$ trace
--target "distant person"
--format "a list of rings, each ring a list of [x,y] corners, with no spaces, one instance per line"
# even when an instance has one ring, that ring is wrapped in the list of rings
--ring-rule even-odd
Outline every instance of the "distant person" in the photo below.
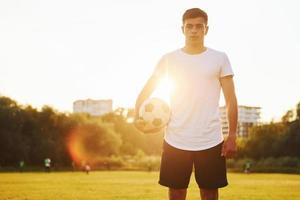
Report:
[[[89,174],[91,169],[90,165],[88,164],[85,165],[85,170],[86,174]]]
[[[45,170],[46,172],[50,172],[51,170],[51,159],[49,158],[45,158],[44,162]]]
[[[153,92],[162,78],[168,77],[175,84],[170,99],[171,116],[165,132],[161,163],[159,184],[169,188],[169,199],[174,200],[184,200],[186,197],[187,190],[193,169],[195,169],[195,178],[200,190],[200,195],[202,200],[218,200],[218,188],[227,186],[226,163],[225,158],[229,158],[233,156],[236,151],[237,105],[237,101],[234,87],[232,67],[226,54],[222,52],[209,48],[204,45],[204,38],[208,31],[208,17],[205,11],[198,8],[187,9],[183,15],[181,28],[185,38],[185,45],[181,48],[167,54],[162,57],[153,73],[140,93],[137,99],[135,109],[135,124],[138,129],[142,131],[144,125],[143,120],[139,118],[139,110],[143,102],[150,97]],[[226,103],[229,126],[229,136],[224,140],[221,128],[221,123],[219,113],[219,101],[221,88],[222,88]]]
[[[244,169],[244,173],[248,174],[251,173],[251,162],[249,161],[248,160],[245,164]]]
[[[74,172],[76,169],[76,165],[75,161],[72,161],[71,165],[72,163],[72,171]]]
[[[19,163],[19,171],[22,173],[24,170],[25,164],[24,160],[21,160]]]

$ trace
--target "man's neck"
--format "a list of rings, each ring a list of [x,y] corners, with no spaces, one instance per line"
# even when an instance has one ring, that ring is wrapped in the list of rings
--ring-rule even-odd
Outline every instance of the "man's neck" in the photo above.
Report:
[[[203,52],[207,49],[204,45],[203,43],[194,43],[192,44],[186,43],[184,47],[183,46],[183,51],[188,54],[199,54]]]

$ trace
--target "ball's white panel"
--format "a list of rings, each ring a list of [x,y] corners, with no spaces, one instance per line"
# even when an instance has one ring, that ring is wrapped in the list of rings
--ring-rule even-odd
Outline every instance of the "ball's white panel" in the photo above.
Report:
[[[170,109],[167,103],[160,99],[156,98],[150,98],[145,101],[141,106],[139,112],[140,117],[144,119],[146,123],[145,131],[146,130],[150,130],[155,128],[160,127],[166,126],[169,120],[170,116]]]

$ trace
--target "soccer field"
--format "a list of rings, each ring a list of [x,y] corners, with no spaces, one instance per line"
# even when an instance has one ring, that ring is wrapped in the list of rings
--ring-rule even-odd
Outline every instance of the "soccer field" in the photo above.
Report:
[[[167,199],[167,189],[157,184],[158,172],[143,172],[121,171],[102,171],[98,172],[92,172],[88,175],[82,172],[23,173],[0,173],[0,200],[54,200],[58,199],[63,200],[153,200]],[[225,188],[220,190],[220,200],[226,200],[293,200],[300,199],[300,175],[276,174],[243,174],[229,173],[228,177],[230,185]],[[199,199],[198,189],[194,179],[192,177],[188,192],[187,200],[194,200]]]

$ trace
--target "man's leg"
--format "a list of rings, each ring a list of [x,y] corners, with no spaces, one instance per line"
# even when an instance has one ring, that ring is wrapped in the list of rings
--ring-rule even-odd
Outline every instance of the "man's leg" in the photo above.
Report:
[[[193,168],[193,163],[192,156],[191,152],[178,149],[164,142],[163,151],[161,160],[160,175],[159,184],[168,187],[168,194],[170,200],[185,200],[188,187]]]
[[[169,188],[169,200],[185,200],[186,198],[187,189],[177,189]]]
[[[200,192],[201,200],[218,200],[218,189],[206,189],[200,188]]]
[[[195,177],[197,182],[200,189],[200,195],[202,200],[218,200],[218,188],[225,187],[228,183],[227,184],[226,167],[226,162],[225,158],[221,156],[222,142],[220,144],[214,147],[204,150],[196,152],[194,157],[195,161]]]

